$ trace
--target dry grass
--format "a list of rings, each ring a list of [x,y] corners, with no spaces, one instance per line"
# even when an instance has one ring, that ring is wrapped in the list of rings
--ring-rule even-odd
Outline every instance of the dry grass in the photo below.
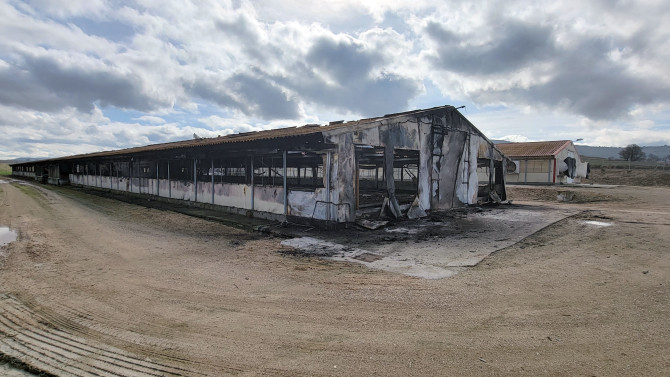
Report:
[[[6,163],[0,163],[0,176],[7,176],[11,175],[11,167]]]
[[[583,183],[606,184],[614,184],[636,186],[670,186],[670,170],[654,169],[630,169],[598,168],[591,170],[590,178],[582,181]]]

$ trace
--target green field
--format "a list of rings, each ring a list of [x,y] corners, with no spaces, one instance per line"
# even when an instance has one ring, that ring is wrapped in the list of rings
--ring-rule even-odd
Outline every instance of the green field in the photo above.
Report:
[[[11,167],[6,163],[0,163],[0,176],[6,176],[11,175]]]

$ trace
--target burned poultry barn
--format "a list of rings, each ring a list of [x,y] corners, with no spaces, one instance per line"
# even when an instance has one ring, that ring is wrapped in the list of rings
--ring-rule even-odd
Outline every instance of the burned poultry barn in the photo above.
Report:
[[[323,221],[330,223],[345,223],[386,212],[392,216],[404,216],[410,209],[414,214],[496,200],[505,200],[505,175],[507,159],[488,139],[452,105],[348,122],[332,122],[326,126],[314,125],[235,134],[213,138],[205,138],[72,156],[11,165],[14,175],[34,178],[52,184],[71,184],[182,201],[247,215],[279,220]],[[478,168],[484,168],[488,174],[482,179],[478,178]]]

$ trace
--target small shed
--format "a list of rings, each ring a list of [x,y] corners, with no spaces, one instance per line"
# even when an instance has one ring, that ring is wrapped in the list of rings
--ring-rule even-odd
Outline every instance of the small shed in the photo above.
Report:
[[[569,140],[526,142],[512,143],[499,143],[495,146],[514,162],[514,168],[510,168],[507,173],[507,182],[522,184],[560,184],[579,183],[582,178],[588,178],[589,170],[588,163],[582,161],[573,142]]]

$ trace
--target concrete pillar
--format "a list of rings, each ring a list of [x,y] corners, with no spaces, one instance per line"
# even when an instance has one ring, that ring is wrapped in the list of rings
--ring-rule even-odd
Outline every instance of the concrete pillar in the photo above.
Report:
[[[251,155],[250,160],[250,180],[251,188],[250,197],[251,195],[250,202],[250,206],[252,211],[255,209],[254,204],[255,189],[254,182],[254,175],[255,177],[254,170],[254,155]]]
[[[525,162],[524,165],[525,165],[524,170],[524,183],[527,183],[527,179],[528,165],[528,161],[527,159],[523,161]]]
[[[284,195],[283,193],[284,209],[284,220],[286,220],[286,217],[288,213],[288,197],[287,176],[287,150],[283,150],[283,187]]]
[[[167,175],[168,193],[168,198],[171,198],[171,190],[170,171],[170,163],[168,158],[167,163]]]
[[[326,220],[329,221],[331,220],[331,205],[332,201],[331,196],[331,153],[332,152],[328,151],[326,157],[326,165],[324,168],[324,173],[326,189]]]
[[[194,158],[193,161],[193,187],[194,197],[194,201],[197,202],[197,159]]]

